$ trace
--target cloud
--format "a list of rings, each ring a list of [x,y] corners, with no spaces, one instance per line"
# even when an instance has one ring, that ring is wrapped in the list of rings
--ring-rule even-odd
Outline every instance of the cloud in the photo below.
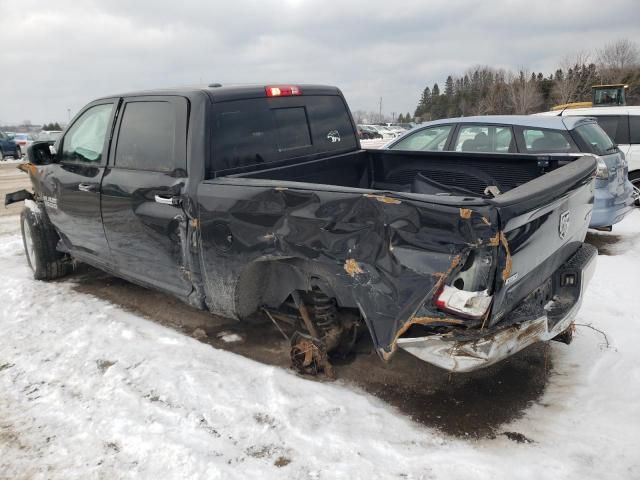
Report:
[[[425,85],[443,81],[448,73],[461,73],[473,65],[483,64],[512,69],[523,67],[537,71],[552,72],[563,56],[581,50],[592,50],[620,37],[637,38],[640,13],[635,0],[612,0],[605,4],[592,0],[516,1],[512,0],[428,2],[408,0],[403,2],[378,1],[280,0],[211,2],[207,1],[94,0],[49,2],[30,0],[2,0],[3,27],[0,31],[0,64],[3,71],[0,86],[3,95],[0,121],[8,122],[29,119],[35,122],[62,120],[98,96],[139,89],[214,82],[235,83],[295,82],[333,84],[342,88],[352,109],[376,109],[381,96],[385,112],[412,112]]]

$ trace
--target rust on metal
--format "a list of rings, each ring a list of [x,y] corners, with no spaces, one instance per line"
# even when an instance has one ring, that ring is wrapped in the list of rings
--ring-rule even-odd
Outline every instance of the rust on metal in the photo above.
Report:
[[[505,251],[505,257],[506,255],[505,264],[505,268],[503,269],[502,276],[504,282],[511,276],[512,268],[512,258],[507,240],[504,232],[500,232],[500,241]]]
[[[324,348],[312,339],[303,335],[298,335],[293,341],[290,353],[292,366],[301,374],[316,375],[323,373],[326,377],[331,379],[335,378],[335,373]]]
[[[344,269],[351,277],[355,277],[356,274],[360,274],[364,273],[362,269],[359,265],[357,261],[354,259],[347,259],[344,265]]]
[[[501,232],[497,232],[495,236],[494,237],[490,237],[487,244],[490,246],[498,246],[500,242],[500,240]]]
[[[38,171],[36,166],[31,163],[25,163],[18,165],[16,168],[30,175],[31,176],[37,176]]]
[[[376,199],[378,201],[382,203],[391,204],[401,204],[402,202],[398,199],[390,197],[384,195],[370,194],[364,194],[365,197],[370,198]]]
[[[488,242],[488,246],[497,246],[501,244],[504,249],[505,253],[505,267],[502,272],[503,282],[511,276],[512,268],[512,258],[510,250],[506,236],[503,231],[498,231],[495,236],[490,238]]]
[[[461,208],[459,209],[460,213],[460,217],[463,219],[470,219],[472,215],[473,211],[471,209],[467,208]]]
[[[305,325],[308,331],[313,337],[318,339],[320,338],[318,332],[304,303],[298,291],[296,290],[291,294],[295,304],[299,311]]]

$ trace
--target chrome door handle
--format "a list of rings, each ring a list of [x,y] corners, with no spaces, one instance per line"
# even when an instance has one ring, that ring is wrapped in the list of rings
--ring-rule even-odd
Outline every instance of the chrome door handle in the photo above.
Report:
[[[88,192],[94,192],[96,187],[96,185],[95,184],[85,183],[82,183],[78,184],[78,189],[79,191]]]
[[[177,205],[176,198],[171,196],[163,196],[155,194],[155,202],[160,204],[167,205],[175,206]]]

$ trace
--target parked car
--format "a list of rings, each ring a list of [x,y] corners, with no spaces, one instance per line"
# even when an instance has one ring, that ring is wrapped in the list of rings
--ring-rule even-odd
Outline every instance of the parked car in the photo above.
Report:
[[[37,134],[35,140],[38,141],[56,141],[61,136],[63,132],[61,131],[57,131],[53,130],[49,131],[45,131],[43,130]]]
[[[23,133],[16,133],[14,139],[14,140],[19,146],[22,153],[26,153],[29,146],[33,143],[34,139],[31,134]]]
[[[11,138],[7,136],[5,132],[0,132],[0,160],[4,160],[8,157],[12,157],[19,160],[22,156],[22,152],[19,145]]]
[[[377,129],[370,125],[358,125],[358,129],[359,127],[363,132],[367,132],[369,135],[371,139],[383,139],[383,135]]]
[[[510,154],[361,150],[350,111],[339,89],[327,86],[217,86],[212,88],[147,91],[98,99],[80,110],[58,142],[35,142],[29,151],[32,192],[24,190],[6,195],[5,205],[27,199],[20,221],[27,261],[36,279],[50,280],[66,274],[77,259],[139,284],[169,293],[198,308],[241,321],[260,313],[291,333],[291,362],[302,371],[327,368],[326,353],[338,348],[347,351],[361,329],[368,329],[376,352],[387,361],[399,347],[424,360],[452,371],[468,371],[495,363],[536,342],[554,339],[568,341],[573,320],[595,267],[596,249],[584,242],[592,209],[596,160],[588,156],[576,160],[565,153],[542,167],[540,156]],[[500,185],[500,192],[485,193],[488,186]]]
[[[361,139],[367,140],[379,138],[383,138],[377,132],[363,128],[361,125],[358,125],[357,128],[358,137]]]
[[[640,195],[640,106],[622,106],[618,107],[598,107],[570,109],[559,111],[544,112],[537,115],[556,116],[587,116],[596,118],[601,127],[617,145],[624,154],[628,164],[629,179],[636,190],[636,194]],[[636,204],[640,204],[640,199],[636,199]]]
[[[377,125],[365,125],[368,127],[372,129],[373,129],[385,139],[389,139],[396,138],[398,135],[394,132],[386,127],[387,126]]]
[[[598,165],[593,216],[592,214],[590,227],[609,230],[612,225],[621,221],[633,208],[633,187],[627,178],[628,169],[624,154],[618,149],[593,118],[546,116],[511,116],[507,115],[452,118],[424,123],[408,132],[400,138],[390,142],[384,148],[395,150],[478,152],[501,154],[507,153],[548,154],[548,160],[553,161],[556,154],[579,156],[587,154],[595,156]],[[507,176],[513,172],[504,172]]]

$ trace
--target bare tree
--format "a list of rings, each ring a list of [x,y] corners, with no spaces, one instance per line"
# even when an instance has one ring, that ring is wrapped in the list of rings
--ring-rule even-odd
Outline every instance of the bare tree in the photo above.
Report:
[[[514,114],[529,114],[536,111],[542,103],[542,97],[536,85],[535,81],[531,80],[531,74],[526,70],[521,70],[517,76],[510,75],[508,86],[508,92],[511,108]]]
[[[492,84],[488,86],[484,95],[477,104],[474,113],[480,115],[503,114],[511,110],[510,88],[505,81],[506,78],[513,77],[512,73],[507,74],[503,69],[494,71],[494,80]]]
[[[609,69],[615,69],[622,70],[637,66],[640,62],[640,51],[636,43],[628,39],[622,39],[605,45],[602,49],[597,51],[597,62],[599,66]]]
[[[554,85],[551,96],[554,101],[559,104],[563,104],[578,101],[583,93],[582,88],[585,83],[595,82],[597,78],[588,79],[581,75],[584,66],[591,64],[589,52],[580,51],[571,56],[565,56],[561,61],[560,66],[556,73]]]

